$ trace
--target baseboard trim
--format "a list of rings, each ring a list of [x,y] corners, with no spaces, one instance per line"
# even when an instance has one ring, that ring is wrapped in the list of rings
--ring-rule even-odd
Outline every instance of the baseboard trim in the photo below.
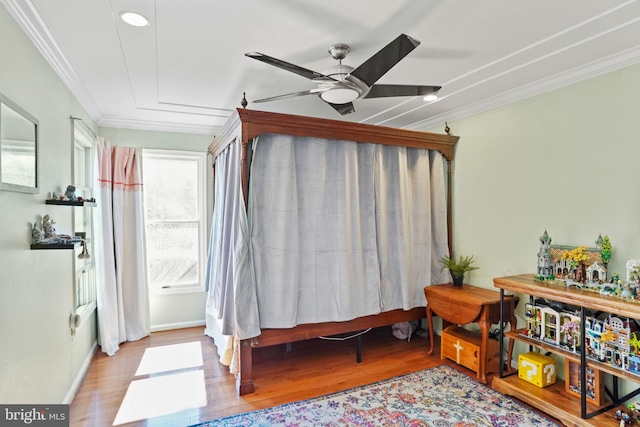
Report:
[[[175,323],[171,323],[155,325],[151,325],[151,332],[155,332],[171,330],[187,328],[192,327],[205,326],[205,320],[203,319],[201,320]]]
[[[76,377],[70,387],[62,403],[65,404],[71,404],[77,393],[78,392],[82,382],[87,373],[98,347],[97,342],[98,341],[94,341],[91,349],[88,353]]]

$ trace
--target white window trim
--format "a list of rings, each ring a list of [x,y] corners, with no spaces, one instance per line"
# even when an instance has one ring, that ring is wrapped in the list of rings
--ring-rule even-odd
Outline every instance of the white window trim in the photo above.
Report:
[[[153,295],[165,295],[195,293],[204,292],[204,286],[205,264],[207,260],[206,250],[207,248],[207,199],[206,197],[207,185],[206,153],[165,149],[143,149],[143,158],[148,157],[171,159],[181,159],[196,160],[198,171],[198,199],[199,203],[198,210],[198,214],[200,218],[198,222],[198,256],[199,260],[198,265],[198,283],[171,286],[159,288],[148,283],[149,293]],[[149,270],[149,264],[147,261],[147,277],[150,277]],[[192,221],[166,221],[175,223],[182,222],[194,222]],[[144,182],[144,168],[143,170],[143,184]],[[146,211],[145,213],[145,224],[146,222]]]
[[[84,198],[93,197],[93,190],[92,186],[95,173],[95,137],[89,129],[79,119],[71,118],[72,124],[71,174],[74,185],[78,185],[79,178],[78,173],[83,173],[82,180],[84,184],[82,188]],[[73,304],[74,308],[74,315],[70,324],[74,335],[75,329],[84,323],[97,308],[97,280],[95,270],[95,260],[91,258],[88,265],[80,273],[76,266],[76,259],[77,251],[74,250]],[[88,303],[79,306],[78,293],[78,281],[81,275],[87,275],[93,297]],[[90,253],[94,254],[94,224],[95,218],[92,212],[88,230],[90,239],[87,243]],[[76,147],[82,151],[84,168],[76,170]],[[72,221],[74,235],[76,230],[76,217],[79,213],[77,209],[92,209],[90,208],[73,208],[72,213]]]

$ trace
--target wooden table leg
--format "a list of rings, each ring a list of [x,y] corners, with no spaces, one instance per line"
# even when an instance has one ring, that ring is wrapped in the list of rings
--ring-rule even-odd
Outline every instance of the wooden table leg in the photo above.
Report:
[[[489,330],[489,326],[488,322],[484,319],[479,319],[478,324],[481,330],[482,338],[478,363],[478,380],[482,382],[483,384],[487,384],[486,373],[486,367],[487,353]]]
[[[427,324],[429,336],[429,348],[427,353],[429,356],[432,355],[434,346],[435,335],[433,327],[433,318],[432,320],[433,315],[432,310],[429,305],[427,305],[426,310],[427,320]]]

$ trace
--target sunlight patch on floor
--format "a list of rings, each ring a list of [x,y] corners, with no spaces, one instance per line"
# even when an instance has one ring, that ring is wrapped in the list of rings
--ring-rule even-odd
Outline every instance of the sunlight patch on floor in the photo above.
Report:
[[[173,414],[185,410],[207,406],[207,401],[204,376],[204,371],[199,369],[179,373],[156,376],[131,382],[114,421],[113,426],[135,421]]]
[[[146,349],[135,375],[148,377],[135,380],[130,383],[114,421],[113,426],[127,423],[169,415],[206,406],[207,402],[203,367],[202,349],[200,341],[178,344],[153,347]]]
[[[153,347],[146,349],[135,375],[147,375],[189,368],[199,367],[203,365],[201,342],[190,342],[179,344]]]

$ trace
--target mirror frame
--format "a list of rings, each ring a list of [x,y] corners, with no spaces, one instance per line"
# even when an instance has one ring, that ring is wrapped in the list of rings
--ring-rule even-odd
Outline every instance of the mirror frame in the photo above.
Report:
[[[29,186],[5,182],[2,181],[2,166],[3,162],[2,155],[2,140],[1,133],[3,124],[1,110],[0,113],[0,190],[7,190],[28,193],[38,193],[38,173],[39,163],[38,159],[39,145],[39,121],[1,93],[0,94],[0,108],[2,103],[3,104],[10,108],[15,112],[34,125],[34,145],[35,155],[34,168],[35,184],[33,187]]]

